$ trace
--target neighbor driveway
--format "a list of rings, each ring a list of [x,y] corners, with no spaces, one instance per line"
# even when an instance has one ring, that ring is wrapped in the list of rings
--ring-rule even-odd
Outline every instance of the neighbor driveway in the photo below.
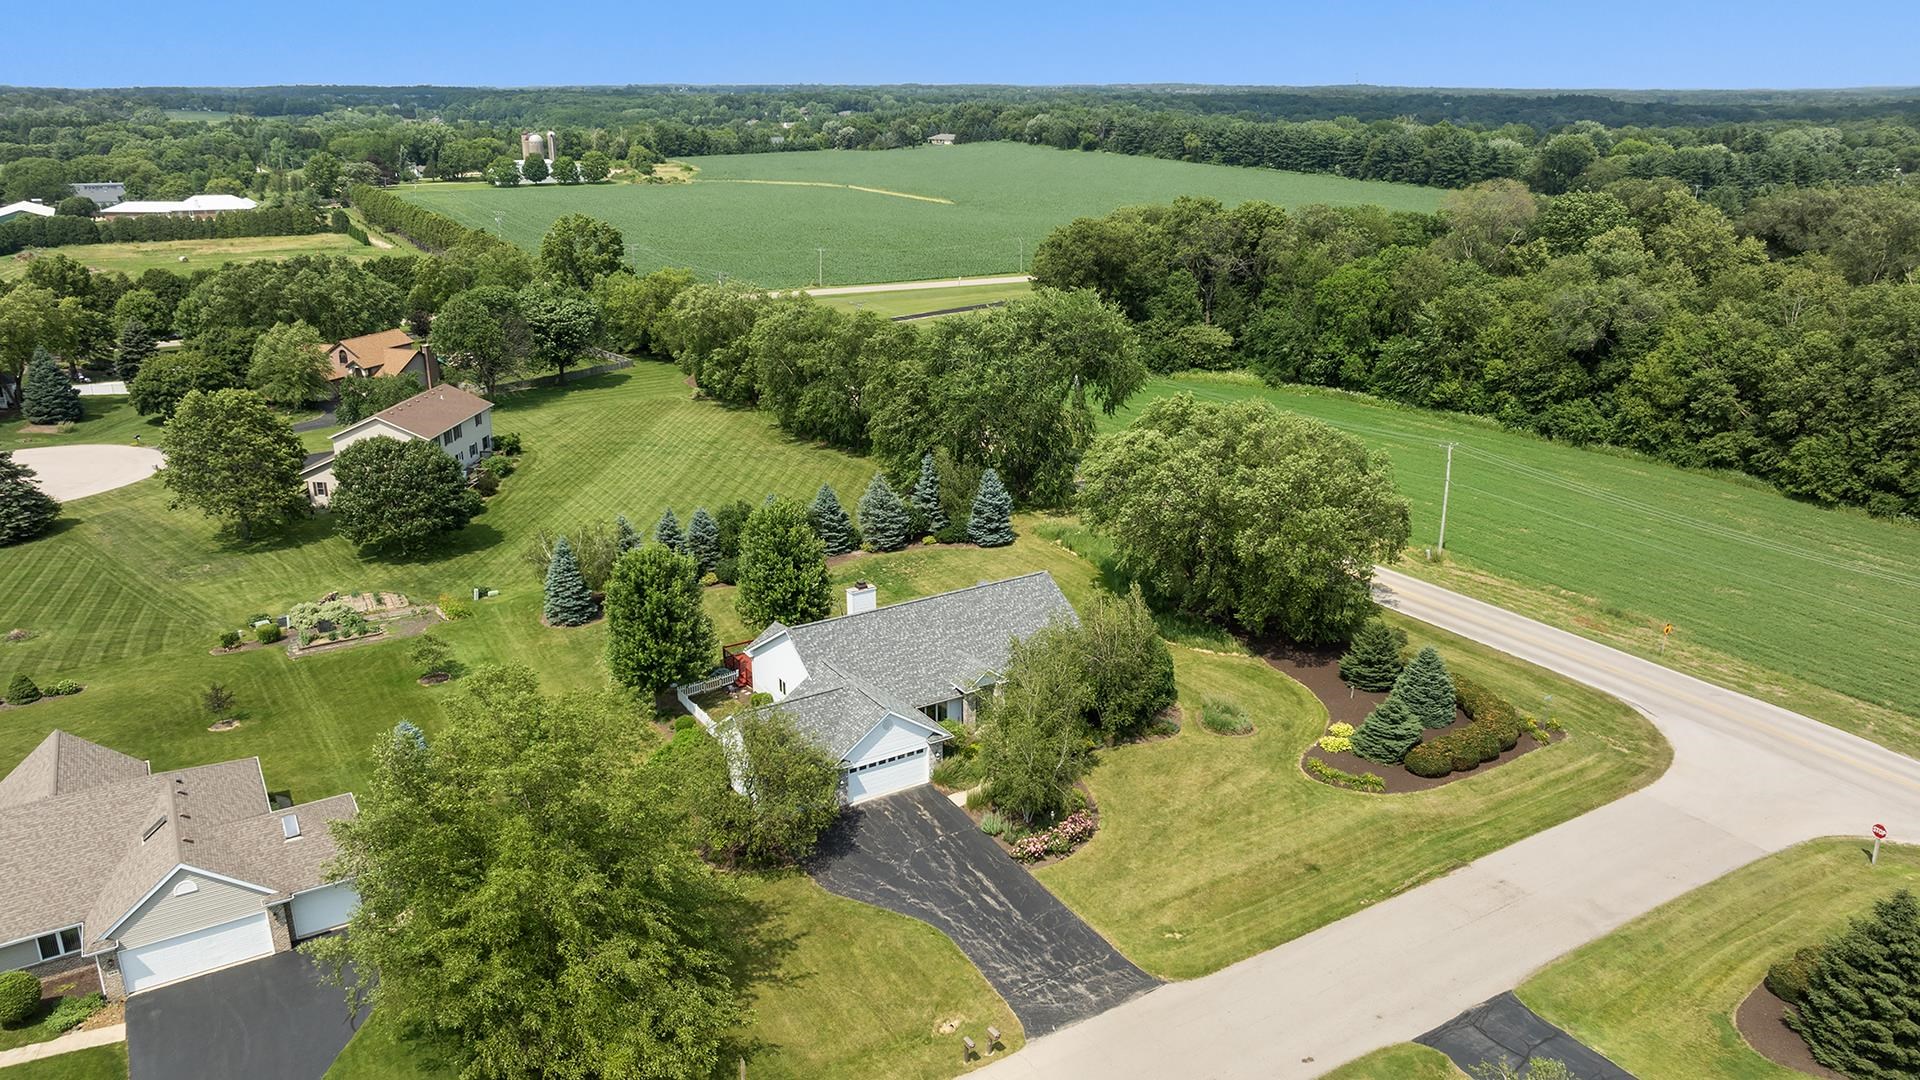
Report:
[[[810,872],[829,891],[923,920],[949,935],[1007,1001],[1031,1039],[1099,1014],[1159,984],[1130,963],[979,830],[968,815],[929,785],[853,807],[827,839]]]
[[[130,996],[127,1002],[126,1021],[131,1080],[226,1080],[230,1078],[273,1078],[277,1080],[320,1080],[367,1015],[347,1017],[341,990],[322,981],[312,962],[300,952],[286,952]]]
[[[17,463],[33,469],[40,489],[57,500],[64,502],[122,487],[148,477],[163,465],[161,451],[147,447],[105,444],[74,444],[57,446],[23,448],[14,451],[13,458]]]

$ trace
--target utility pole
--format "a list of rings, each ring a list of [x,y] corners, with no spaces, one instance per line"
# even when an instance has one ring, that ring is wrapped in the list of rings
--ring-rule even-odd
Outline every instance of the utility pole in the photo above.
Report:
[[[1024,247],[1024,237],[1016,237],[1018,256],[1017,266],[1020,273],[1025,274]]]
[[[1439,531],[1436,549],[1444,553],[1445,545],[1445,537],[1450,489],[1451,469],[1455,444],[1449,442],[1446,446],[1446,457],[1445,478],[1443,484],[1443,498],[1440,518]]]
[[[816,287],[824,286],[823,275],[823,268],[824,248],[816,248],[817,263],[816,276]]]

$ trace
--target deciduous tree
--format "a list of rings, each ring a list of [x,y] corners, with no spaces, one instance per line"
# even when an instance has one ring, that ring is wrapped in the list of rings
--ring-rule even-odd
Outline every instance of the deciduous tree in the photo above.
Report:
[[[277,323],[255,340],[248,370],[248,383],[266,402],[288,409],[326,397],[329,391],[329,367],[325,351],[327,344],[314,329],[303,321]]]
[[[256,525],[285,520],[306,506],[298,476],[306,454],[290,425],[251,390],[225,389],[210,393],[192,389],[180,401],[159,440],[167,463],[159,473],[163,486],[173,494],[173,506],[192,506],[212,518],[232,520],[242,541],[251,539]]]
[[[1109,743],[1139,735],[1177,699],[1174,661],[1137,583],[1123,599],[1100,593],[1082,609],[1079,636],[1083,643],[1086,675],[1090,689],[1090,717]]]
[[[798,730],[791,717],[776,706],[740,713],[734,723],[740,740],[732,752],[731,771],[744,797],[735,838],[736,855],[750,863],[764,866],[802,862],[812,854],[821,835],[839,815],[839,764]]]
[[[1091,766],[1090,741],[1084,718],[1094,699],[1086,676],[1082,646],[1070,623],[1057,622],[1013,643],[1005,676],[994,698],[982,702],[980,751],[987,793],[994,806],[1029,823],[1045,819],[1064,808],[1068,790]]]
[[[539,259],[542,268],[548,275],[577,289],[590,290],[598,280],[614,273],[621,268],[624,255],[624,238],[617,227],[583,214],[566,214],[554,221],[541,241]]]
[[[606,601],[608,620],[608,665],[616,682],[651,695],[707,673],[718,657],[718,644],[702,603],[698,569],[691,557],[652,543],[617,558],[607,584]]]
[[[599,334],[600,311],[597,304],[587,293],[554,280],[539,280],[528,285],[519,292],[521,316],[526,326],[531,357],[534,362],[554,368],[557,382],[564,383],[566,369],[580,358],[593,345]]]
[[[432,323],[432,342],[444,363],[458,374],[481,384],[486,394],[492,395],[498,383],[524,372],[532,349],[531,337],[514,291],[500,286],[478,286],[453,296]]]
[[[548,161],[537,153],[528,157],[521,162],[520,175],[528,183],[537,184],[547,180],[550,175]]]
[[[776,498],[753,510],[740,530],[736,605],[742,617],[755,632],[776,621],[792,626],[826,618],[831,612],[831,593],[823,543],[813,530],[805,509],[790,500]]]
[[[402,402],[422,392],[421,380],[413,374],[343,379],[338,388],[339,400],[335,410],[336,421],[343,425],[350,425]]]
[[[329,506],[343,535],[364,550],[404,555],[422,555],[445,537],[465,527],[482,508],[482,497],[467,486],[464,469],[435,442],[374,437],[354,442],[338,452],[332,464],[337,484]]]

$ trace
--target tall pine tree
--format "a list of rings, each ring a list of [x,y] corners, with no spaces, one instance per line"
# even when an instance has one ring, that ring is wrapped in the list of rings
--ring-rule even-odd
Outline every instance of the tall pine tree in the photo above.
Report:
[[[33,470],[14,461],[11,451],[0,450],[0,545],[16,543],[38,535],[52,522],[59,512],[59,504],[32,483]]]
[[[1392,695],[1400,698],[1426,728],[1444,728],[1455,721],[1456,692],[1446,667],[1434,647],[1428,646],[1422,648],[1396,680]]]
[[[156,346],[152,333],[140,319],[129,319],[123,326],[116,341],[113,359],[113,366],[116,376],[122,380],[132,380],[144,364],[156,352]]]
[[[686,548],[686,540],[674,511],[669,507],[663,513],[656,526],[654,533],[654,540],[676,553],[684,553]]]
[[[1015,533],[1011,523],[1012,500],[994,468],[988,468],[982,475],[979,487],[972,504],[967,530],[968,540],[982,547],[994,547],[1010,545],[1014,542]]]
[[[919,532],[925,535],[934,535],[946,529],[948,524],[947,516],[941,500],[941,483],[933,452],[929,451],[923,455],[919,476],[909,495],[909,502],[915,514]]]
[[[1405,632],[1377,617],[1369,619],[1354,635],[1347,652],[1341,657],[1339,671],[1341,678],[1356,689],[1376,692],[1390,690],[1402,670],[1401,650],[1405,648],[1407,641]]]
[[[895,551],[904,548],[910,539],[911,519],[907,508],[887,483],[883,474],[876,474],[858,503],[861,531],[869,549],[880,552]]]
[[[597,612],[592,596],[581,574],[577,560],[566,538],[557,538],[550,561],[545,587],[544,613],[549,624],[559,626],[576,626],[590,621]]]
[[[688,554],[693,557],[700,576],[715,572],[722,556],[719,526],[714,516],[704,506],[696,509],[690,521],[688,532]]]
[[[83,415],[79,394],[51,356],[44,349],[36,348],[25,370],[21,411],[30,424],[54,424],[79,421]]]
[[[1903,889],[1876,903],[1870,917],[1854,920],[1847,930],[1823,951],[1796,1012],[1788,1014],[1787,1023],[1802,1036],[1818,1062],[1852,1077],[1879,1080],[1920,1076],[1920,965],[1920,903],[1910,891]]]
[[[644,543],[625,515],[618,515],[615,522],[616,536],[615,540],[616,550],[616,555],[640,548]]]
[[[861,538],[831,485],[823,482],[809,508],[809,517],[814,530],[821,538],[828,556],[844,554],[858,549]]]

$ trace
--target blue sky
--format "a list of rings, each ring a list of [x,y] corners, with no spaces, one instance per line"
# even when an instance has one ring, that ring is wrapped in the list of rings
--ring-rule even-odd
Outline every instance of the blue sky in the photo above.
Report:
[[[500,85],[660,83],[1077,83],[1174,82],[1295,85],[1360,82],[1391,85],[1604,88],[1811,87],[1920,84],[1920,3],[1542,0],[1538,2],[1206,3],[923,2],[805,4],[698,0],[466,0],[341,0],[301,5],[196,1],[116,6],[110,31],[81,28],[62,4],[16,5],[0,84],[45,86],[230,85],[321,83]]]

